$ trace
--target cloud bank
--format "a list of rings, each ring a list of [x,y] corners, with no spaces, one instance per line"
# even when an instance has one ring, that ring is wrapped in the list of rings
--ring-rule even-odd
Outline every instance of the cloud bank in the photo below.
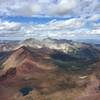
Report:
[[[79,38],[83,36],[87,37],[100,36],[100,0],[8,0],[10,1],[4,0],[0,0],[0,37],[9,37],[13,36],[14,37],[21,37],[25,38],[30,37],[48,37],[71,38],[75,38],[79,37]],[[17,22],[17,20],[19,19],[15,18],[11,21],[9,19],[5,19],[6,16],[14,16],[34,18],[35,17],[39,18],[39,20],[35,20],[39,23],[37,25],[35,22],[25,23],[25,19],[22,18],[21,20]],[[46,21],[45,18],[52,18],[52,20]],[[58,18],[57,17],[61,18],[65,18],[61,20],[56,19]],[[66,18],[70,17],[69,18],[69,19]],[[44,21],[45,23],[42,22]]]
[[[42,15],[51,16],[49,15],[54,16],[61,16],[72,15],[70,14],[74,15],[85,16],[97,13],[100,13],[100,1],[98,0],[8,0],[10,1],[4,0],[0,0],[0,15],[6,15],[27,16]]]
[[[59,37],[66,38],[74,38],[79,36],[83,37],[81,36],[89,36],[90,34],[90,37],[94,35],[99,35],[100,37],[100,24],[98,23],[96,23],[97,18],[93,16],[87,19],[81,18],[82,17],[78,18],[73,18],[65,20],[57,20],[55,19],[50,21],[50,22],[43,24],[25,24],[17,22],[1,21],[0,24],[0,36],[6,36],[11,37],[9,36],[17,37],[15,36],[19,37],[28,38],[30,37],[43,38],[49,37],[58,38],[56,37],[61,38]],[[89,24],[91,25],[88,25]]]

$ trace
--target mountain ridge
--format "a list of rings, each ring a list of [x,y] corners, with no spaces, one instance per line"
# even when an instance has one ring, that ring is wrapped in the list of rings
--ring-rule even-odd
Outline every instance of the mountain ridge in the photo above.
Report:
[[[86,44],[80,46],[81,50],[77,51],[79,53],[78,56],[74,52],[71,54],[58,49],[53,48],[49,48],[50,45],[44,46],[40,48],[36,47],[37,43],[34,47],[34,43],[32,41],[31,45],[25,45],[21,43],[20,44],[20,45],[10,51],[9,52],[9,56],[7,53],[3,59],[4,54],[0,53],[3,61],[3,67],[0,71],[0,89],[1,87],[0,93],[1,93],[0,97],[4,100],[18,100],[16,99],[23,100],[27,100],[27,97],[34,98],[40,96],[40,98],[35,100],[40,100],[42,99],[39,99],[43,97],[43,100],[47,100],[47,98],[51,98],[51,100],[56,100],[53,98],[57,98],[57,100],[61,100],[62,96],[66,100],[75,100],[73,99],[78,100],[84,99],[85,100],[87,98],[84,96],[80,94],[85,93],[83,94],[87,93],[88,88],[94,92],[98,95],[100,94],[96,93],[95,87],[96,88],[98,89],[98,85],[94,85],[95,81],[97,82],[98,81],[100,76],[99,74],[100,66],[99,68],[100,62],[99,64],[100,60],[99,57],[100,55],[98,50],[90,45]],[[53,45],[55,42],[51,40],[50,41],[46,40],[44,42],[48,41],[47,44],[51,43]],[[69,42],[67,46],[71,44],[74,49],[74,44]],[[63,44],[63,40],[61,43],[57,40],[57,44],[62,44]],[[97,78],[95,79],[91,79],[94,81],[90,81],[92,76]],[[91,94],[90,92],[87,97],[90,98]],[[30,44],[29,40],[27,44]],[[83,60],[83,55],[85,56]],[[8,57],[5,59],[6,55]],[[37,94],[33,93],[35,92],[39,94]],[[76,45],[75,48],[77,48]],[[58,45],[57,46],[60,48]],[[26,91],[25,93],[23,92]]]

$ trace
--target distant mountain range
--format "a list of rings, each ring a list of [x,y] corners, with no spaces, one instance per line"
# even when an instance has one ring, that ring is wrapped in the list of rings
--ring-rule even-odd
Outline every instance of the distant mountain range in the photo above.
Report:
[[[75,47],[79,46],[78,47],[85,45],[94,45],[98,47],[100,47],[99,40],[96,40],[98,41],[89,39],[85,40],[79,40],[75,41],[63,39],[55,39],[49,38],[41,39],[41,40],[33,38],[28,38],[30,39],[22,40],[1,40],[0,43],[0,51],[6,51],[7,50],[8,51],[13,49],[20,45],[26,45],[33,46],[34,45],[36,47],[40,48],[44,46],[51,48],[60,49],[60,48],[63,49],[69,46],[75,46],[73,47],[77,46]],[[95,43],[92,41],[96,41]]]
[[[59,50],[67,54],[71,55],[75,57],[86,59],[92,58],[90,59],[94,58],[92,59],[98,58],[98,54],[100,54],[99,48],[98,50],[95,46],[97,45],[94,45],[86,43],[74,42],[76,41],[62,39],[62,40],[53,39],[49,38],[41,40],[29,39],[28,39],[22,42],[21,45],[27,46],[35,48],[44,48],[44,47],[52,49]]]

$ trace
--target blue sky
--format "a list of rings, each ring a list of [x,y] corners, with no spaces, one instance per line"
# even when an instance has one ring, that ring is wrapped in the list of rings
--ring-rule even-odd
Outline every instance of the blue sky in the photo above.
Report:
[[[32,37],[35,38],[44,38],[48,37],[55,38],[77,39],[79,38],[86,39],[100,39],[100,0],[9,0],[9,2],[6,0],[0,0],[0,39],[24,39]]]

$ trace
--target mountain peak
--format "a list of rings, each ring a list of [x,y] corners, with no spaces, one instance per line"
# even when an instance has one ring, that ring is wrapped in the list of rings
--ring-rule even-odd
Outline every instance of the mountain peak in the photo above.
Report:
[[[14,51],[5,62],[4,65],[4,67],[5,65],[4,70],[14,67],[18,66],[16,65],[18,64],[23,61],[23,60],[27,58],[28,59],[32,59],[32,57],[31,53],[28,49],[27,47],[23,46],[19,47],[18,49],[14,50]]]

